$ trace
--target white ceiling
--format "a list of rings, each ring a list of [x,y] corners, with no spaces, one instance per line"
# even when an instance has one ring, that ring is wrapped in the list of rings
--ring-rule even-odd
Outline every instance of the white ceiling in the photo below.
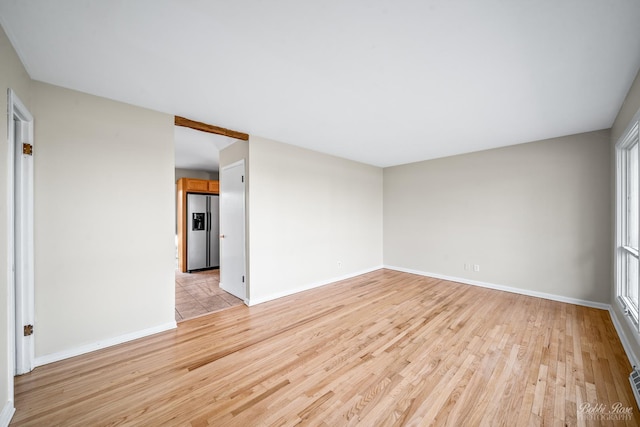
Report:
[[[610,127],[639,68],[640,57],[640,0],[327,0],[321,1],[275,0],[196,1],[184,0],[91,1],[87,0],[1,0],[0,21],[33,79],[380,166],[387,166]]]

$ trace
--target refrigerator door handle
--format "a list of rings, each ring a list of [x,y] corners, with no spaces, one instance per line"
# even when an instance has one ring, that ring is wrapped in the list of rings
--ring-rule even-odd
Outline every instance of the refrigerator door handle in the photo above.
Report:
[[[211,221],[212,219],[211,212],[208,212],[207,215],[207,231],[211,232]]]

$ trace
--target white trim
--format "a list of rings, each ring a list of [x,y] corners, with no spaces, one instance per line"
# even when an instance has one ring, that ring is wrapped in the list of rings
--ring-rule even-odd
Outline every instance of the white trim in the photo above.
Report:
[[[640,110],[638,110],[631,121],[630,121],[622,135],[616,143],[614,148],[627,148],[632,145],[637,141],[639,132],[640,132],[640,127],[638,123],[640,119]]]
[[[11,401],[6,402],[2,410],[2,412],[0,412],[0,427],[8,427],[11,420],[15,411],[15,409],[13,405],[13,401],[9,400]]]
[[[14,169],[14,136],[12,92],[10,88],[7,92],[7,177],[6,200],[7,220],[7,286],[6,290],[7,302],[6,312],[8,329],[7,334],[7,352],[6,356],[7,360],[7,389],[8,403],[12,403],[14,396],[15,354],[15,298],[14,257],[15,253],[14,242]],[[6,406],[3,410],[4,415]]]
[[[21,126],[22,139],[33,144],[33,117],[23,103],[12,89],[7,88],[7,196],[6,200],[7,218],[7,287],[6,291],[7,299],[7,307],[6,311],[8,328],[7,339],[7,392],[8,400],[12,405],[14,394],[14,377],[18,367],[23,373],[33,368],[34,357],[33,346],[33,336],[26,338],[19,350],[16,345],[16,313],[23,319],[33,319],[34,312],[33,303],[33,218],[31,214],[27,219],[16,224],[15,213],[16,207],[16,154],[18,150],[15,143],[15,135],[14,118],[20,120]],[[21,188],[20,200],[26,203],[28,208],[33,206],[33,176],[27,173],[27,180]],[[16,312],[16,262],[20,262],[21,291],[20,298],[22,302],[20,310]],[[20,233],[25,239],[20,258],[16,260],[16,232]],[[16,361],[16,352],[21,356],[21,360]]]
[[[622,326],[618,317],[617,312],[612,305],[609,309],[610,316],[613,324],[616,330],[618,336],[622,344],[628,359],[631,365],[635,367],[640,367],[639,359],[633,350],[633,347],[630,342],[625,330]],[[640,346],[640,342],[638,340],[638,336],[634,332],[633,337],[636,342],[636,346]],[[633,326],[629,321],[631,329]]]
[[[621,246],[621,248],[625,251],[629,253],[636,258],[639,258],[639,251],[635,248],[634,248],[627,246]]]
[[[175,321],[157,326],[111,338],[105,340],[63,351],[42,356],[36,357],[35,362],[36,367],[66,359],[109,347],[152,335],[174,329],[178,326]]]
[[[312,289],[337,282],[385,268],[382,266],[377,266],[371,268],[351,273],[345,275],[311,283],[289,290],[274,293],[265,297],[257,298],[248,298],[245,302],[248,306],[252,306],[294,294]]]
[[[628,247],[629,237],[629,203],[628,199],[632,183],[630,170],[631,158],[630,151],[632,147],[637,146],[640,142],[639,125],[640,111],[639,109],[615,144],[615,210],[614,259],[614,281],[615,299],[628,310],[635,323],[633,327],[635,333],[638,334],[639,320],[640,316],[638,304],[629,298],[627,274],[630,262],[625,255],[630,254],[635,257],[634,264],[638,265],[638,249]],[[640,186],[640,182],[635,182],[636,187]],[[640,162],[640,158],[635,160]]]
[[[605,303],[591,301],[558,295],[518,288],[484,282],[463,278],[450,276],[393,266],[384,265],[384,268],[392,270],[414,274],[445,280],[492,289],[541,298],[561,302],[601,309],[609,310],[610,305]]]
[[[12,279],[9,286],[13,288],[12,301],[14,325],[14,374],[23,374],[31,371],[34,366],[34,336],[22,337],[22,325],[34,324],[34,277],[33,196],[34,192],[33,181],[33,156],[22,154],[21,143],[30,143],[34,148],[33,116],[12,89],[8,89],[8,135],[11,140],[9,149],[13,157],[11,195],[13,214],[11,226],[13,230],[12,241],[13,250],[10,255],[11,263],[14,269]],[[18,120],[20,124],[19,129],[14,129],[13,120]]]

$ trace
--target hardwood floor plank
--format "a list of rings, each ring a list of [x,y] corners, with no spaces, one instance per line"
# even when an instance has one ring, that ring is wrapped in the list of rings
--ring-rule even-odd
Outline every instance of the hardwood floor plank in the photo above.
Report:
[[[114,425],[193,426],[226,425],[275,426],[311,425],[319,426],[470,425],[592,425],[577,415],[582,402],[609,405],[619,402],[635,409],[627,425],[639,425],[640,419],[627,378],[631,369],[607,311],[577,306],[387,270],[378,271],[252,307],[240,306],[179,323],[178,329],[45,366],[16,379],[16,412],[11,426],[87,426]],[[199,290],[206,298],[207,287]]]

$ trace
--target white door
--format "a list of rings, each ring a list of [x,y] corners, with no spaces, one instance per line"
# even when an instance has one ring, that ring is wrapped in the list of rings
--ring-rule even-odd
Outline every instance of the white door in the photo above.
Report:
[[[245,169],[244,160],[225,167],[220,172],[220,195],[219,199],[220,209],[220,287],[235,296],[246,301],[247,295],[246,287],[245,254]]]
[[[33,133],[33,117],[13,91],[8,89],[9,153],[13,160],[9,165],[8,177],[12,191],[9,191],[7,203],[10,227],[9,240],[9,273],[10,289],[9,308],[13,325],[12,341],[15,349],[12,366],[12,375],[30,372],[34,366],[34,339],[32,334],[34,319],[34,281],[33,194],[33,162],[32,151],[34,146]]]

